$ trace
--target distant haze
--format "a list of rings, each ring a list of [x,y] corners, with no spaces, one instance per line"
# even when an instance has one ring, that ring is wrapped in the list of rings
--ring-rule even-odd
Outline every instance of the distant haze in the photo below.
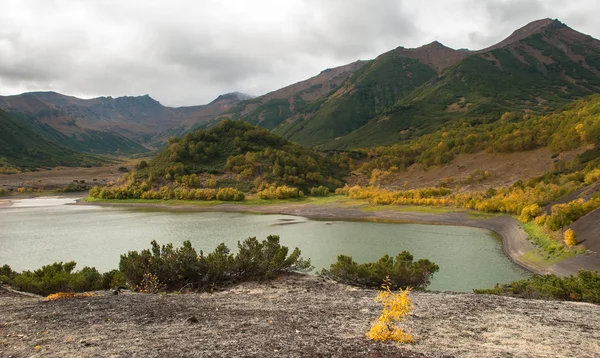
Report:
[[[393,0],[367,1],[316,0],[264,1],[119,1],[111,0],[91,2],[51,0],[3,2],[0,19],[0,96],[31,91],[50,90],[80,97],[139,95],[148,94],[165,105],[174,106],[205,104],[224,93],[235,91],[259,95],[310,77],[327,68],[342,65],[360,59],[370,59],[397,46],[416,47],[436,40],[452,48],[481,49],[500,41],[525,24],[541,18],[556,18],[579,31],[600,39],[600,0],[453,0],[413,1]]]

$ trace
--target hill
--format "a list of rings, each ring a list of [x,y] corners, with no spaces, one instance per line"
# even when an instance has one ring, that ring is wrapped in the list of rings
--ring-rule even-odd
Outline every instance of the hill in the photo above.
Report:
[[[312,93],[310,97],[303,97],[303,93],[286,89],[240,103],[230,111],[234,117],[271,129],[291,140],[306,145],[327,148],[350,148],[394,144],[429,133],[457,120],[466,120],[472,125],[494,122],[505,112],[548,113],[574,100],[600,91],[600,41],[576,31],[556,20],[544,19],[526,25],[498,44],[479,51],[455,50],[436,42],[414,49],[397,48],[379,56],[374,60],[355,63],[335,69],[344,76],[332,77],[343,81],[331,86],[329,92]]]
[[[189,175],[204,175],[205,180],[209,174],[218,175],[229,185],[240,185],[261,188],[266,184],[283,185],[287,184],[306,189],[322,185],[333,189],[342,185],[342,178],[347,172],[331,159],[312,150],[291,142],[265,129],[240,121],[225,120],[208,130],[198,130],[187,133],[183,138],[175,137],[170,138],[168,147],[146,165],[142,165],[136,173],[139,178],[153,178],[149,181],[187,183],[197,187],[201,184],[188,183]]]
[[[51,166],[85,166],[96,165],[105,161],[89,155],[79,153],[72,149],[57,144],[44,138],[31,129],[27,124],[5,112],[0,109],[0,171],[10,171],[10,168],[27,169],[34,169],[38,167]]]

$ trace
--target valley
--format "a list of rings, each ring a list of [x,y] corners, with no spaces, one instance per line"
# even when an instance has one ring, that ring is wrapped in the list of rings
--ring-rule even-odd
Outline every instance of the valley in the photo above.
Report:
[[[13,289],[39,295],[90,292],[69,303],[51,303],[63,321],[63,309],[74,309],[73,327],[83,324],[84,302],[115,311],[122,328],[141,322],[174,334],[191,314],[224,319],[189,302],[191,294],[215,309],[232,310],[231,304],[253,303],[255,311],[233,310],[268,332],[272,318],[258,301],[277,300],[277,320],[300,336],[314,312],[303,310],[289,321],[283,307],[297,293],[307,305],[313,301],[329,325],[338,318],[328,294],[336,293],[350,300],[346,308],[366,307],[356,315],[342,314],[351,326],[328,338],[358,354],[415,356],[458,355],[528,355],[527,346],[538,344],[536,354],[553,354],[536,341],[535,334],[557,334],[553,324],[578,332],[582,338],[569,338],[559,355],[594,356],[597,323],[583,319],[600,300],[600,41],[552,18],[530,22],[495,44],[479,50],[453,49],[437,41],[415,48],[396,47],[375,57],[324,69],[315,76],[257,96],[236,92],[224,93],[205,105],[167,107],[149,95],[135,96],[80,98],[47,90],[0,97],[0,248],[0,300],[15,310],[32,309],[42,322],[50,317],[36,296],[25,298]],[[356,343],[364,319],[374,308],[365,301],[385,281],[388,293],[412,287],[417,304],[407,323],[423,339],[405,349]],[[74,331],[49,325],[54,329],[47,337],[25,339],[38,354],[83,354],[81,350],[123,352],[137,333],[122,338],[82,330],[82,346],[53,350],[44,345],[66,339]],[[115,302],[154,308],[162,300],[181,311],[164,325],[140,311],[127,318],[110,299],[109,290],[113,290]],[[13,311],[8,326],[26,332],[40,328]],[[28,351],[11,337],[0,335],[0,353]],[[455,309],[467,321],[483,319],[487,323],[468,327],[451,317]],[[104,315],[90,312],[89,316],[106,334]],[[236,322],[220,323],[214,331],[229,335]],[[556,318],[566,312],[580,324],[574,326]],[[517,341],[517,329],[528,330],[538,330]],[[581,302],[527,302],[525,298]],[[452,323],[442,329],[436,311]],[[252,335],[254,349],[266,343]],[[314,352],[332,352],[328,342]],[[312,336],[298,340],[302,344],[318,339]],[[544,315],[545,306],[559,311]],[[226,355],[240,350],[228,345]],[[118,343],[105,345],[104,336]],[[473,315],[465,308],[475,304]]]

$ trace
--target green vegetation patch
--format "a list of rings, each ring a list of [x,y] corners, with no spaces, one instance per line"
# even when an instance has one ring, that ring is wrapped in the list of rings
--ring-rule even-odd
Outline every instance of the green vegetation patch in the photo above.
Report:
[[[329,269],[322,269],[320,275],[343,283],[361,287],[377,288],[381,286],[382,282],[387,279],[391,290],[395,290],[400,288],[405,289],[408,287],[415,288],[426,288],[429,284],[434,273],[439,270],[439,266],[432,262],[426,259],[421,259],[415,262],[413,257],[408,251],[403,251],[395,257],[385,255],[375,262],[371,263],[358,264],[349,256],[343,255],[339,255],[336,263],[332,264]]]
[[[541,250],[540,254],[548,261],[554,263],[574,256],[578,253],[582,253],[580,249],[572,249],[565,245],[560,241],[552,237],[552,235],[545,231],[544,228],[538,225],[534,222],[530,222],[521,225],[527,234],[530,241]]]
[[[558,277],[554,275],[534,276],[526,280],[515,281],[509,284],[501,285],[491,289],[480,289],[474,290],[475,293],[482,294],[489,294],[539,299],[553,299],[571,301],[580,301],[594,303],[600,303],[600,274],[595,271],[579,270],[577,276],[570,275],[569,277]]]

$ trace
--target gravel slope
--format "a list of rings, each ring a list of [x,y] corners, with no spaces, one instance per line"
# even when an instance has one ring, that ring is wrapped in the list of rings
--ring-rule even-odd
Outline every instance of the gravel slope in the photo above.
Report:
[[[106,294],[89,298],[46,302],[39,298],[19,296],[0,290],[0,357],[167,357],[446,357],[598,357],[600,353],[600,309],[596,305],[567,302],[550,302],[483,295],[442,293],[412,293],[414,309],[404,325],[418,340],[415,344],[401,346],[367,340],[364,335],[379,312],[379,306],[373,300],[376,291],[358,289],[311,276],[291,275],[269,283],[244,283],[213,294],[159,295],[124,293],[118,295]]]

